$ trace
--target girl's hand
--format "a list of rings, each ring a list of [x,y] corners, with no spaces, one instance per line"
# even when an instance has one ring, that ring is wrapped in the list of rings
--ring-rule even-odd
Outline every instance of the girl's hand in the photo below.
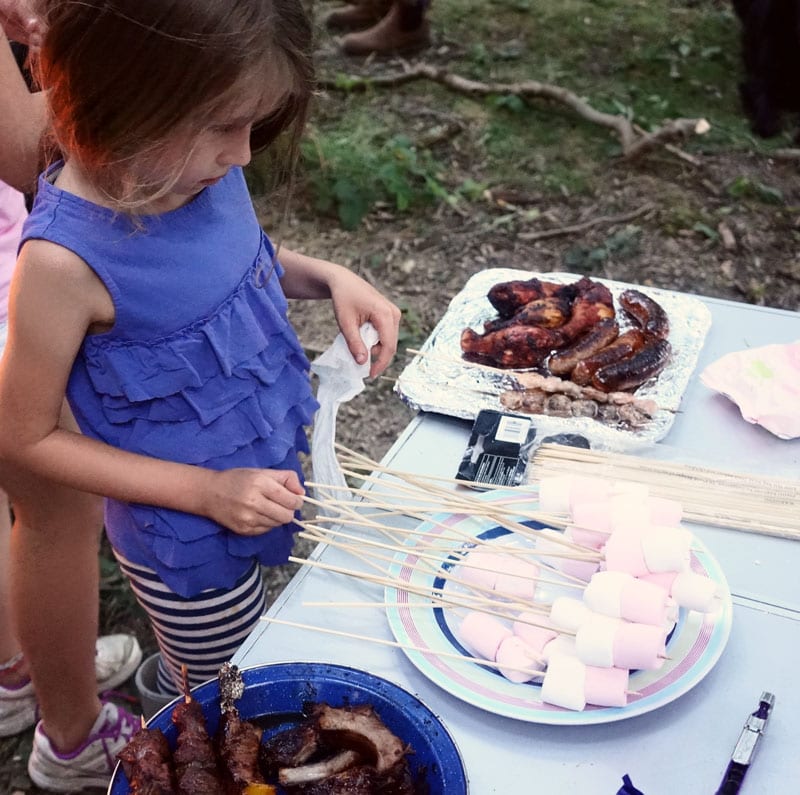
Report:
[[[252,469],[238,468],[213,473],[203,503],[202,513],[239,535],[251,536],[260,535],[277,526],[289,523],[294,519],[294,513],[303,505],[302,497],[305,493],[296,473],[291,470]]]
[[[330,283],[331,298],[337,322],[352,355],[359,364],[363,364],[371,358],[370,377],[375,378],[387,368],[396,351],[401,313],[396,306],[362,278],[345,269],[336,270],[335,278]],[[379,335],[379,341],[369,352],[360,336],[360,327],[368,321],[372,323]]]

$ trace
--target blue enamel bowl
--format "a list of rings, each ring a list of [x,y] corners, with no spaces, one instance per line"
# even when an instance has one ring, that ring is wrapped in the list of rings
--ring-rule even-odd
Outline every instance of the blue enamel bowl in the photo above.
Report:
[[[407,760],[419,795],[468,795],[468,783],[460,753],[452,737],[437,716],[415,696],[393,683],[362,670],[333,664],[309,662],[286,662],[241,669],[245,687],[244,694],[237,704],[241,717],[264,727],[264,739],[297,724],[308,702],[325,702],[334,707],[370,704],[392,732],[413,749]],[[192,689],[192,697],[202,705],[210,735],[216,732],[220,714],[218,682],[213,680]],[[176,732],[170,716],[177,699],[155,715],[148,723],[148,727],[161,729],[174,748]],[[109,795],[128,795],[129,785],[121,766],[117,765],[108,790]]]

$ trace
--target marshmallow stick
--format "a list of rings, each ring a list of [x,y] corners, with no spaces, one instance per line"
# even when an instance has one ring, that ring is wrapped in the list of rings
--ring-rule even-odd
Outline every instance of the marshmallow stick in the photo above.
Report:
[[[478,658],[453,652],[434,650],[426,647],[362,635],[328,628],[275,618],[264,614],[259,620],[267,623],[274,624],[306,630],[319,632],[325,634],[374,643],[386,646],[419,652],[428,655],[468,662],[495,669],[500,667],[496,661]],[[532,677],[541,676],[541,671],[530,669],[520,669],[526,672],[530,672]],[[507,665],[503,666],[507,668],[511,666]]]
[[[414,586],[410,583],[388,575],[385,570],[376,564],[365,555],[356,553],[346,544],[345,549],[356,557],[376,569],[379,573],[374,575],[358,570],[335,566],[311,559],[289,557],[290,562],[306,564],[366,581],[389,586],[417,595],[437,600],[440,607],[468,608],[504,618],[512,618],[519,611],[527,611],[538,612],[544,615],[550,612],[550,605],[531,600],[515,601],[513,595],[491,590],[485,597],[473,592],[477,589],[470,588],[470,592],[446,592],[440,588],[431,591],[429,587]],[[431,567],[434,573],[443,580],[461,582],[458,578],[445,571]],[[393,563],[393,558],[377,555],[378,559]],[[299,537],[317,538],[300,532]],[[335,540],[330,542],[333,547],[341,546]]]
[[[597,613],[634,622],[664,627],[673,620],[676,606],[675,602],[658,585],[635,578],[625,572],[611,571],[597,572],[592,578],[583,593],[583,601],[587,607]]]
[[[550,658],[541,687],[541,698],[543,702],[581,712],[587,704],[610,707],[624,707],[627,703],[629,675],[628,670],[615,668],[601,669],[586,665],[576,658],[566,654],[555,654]]]

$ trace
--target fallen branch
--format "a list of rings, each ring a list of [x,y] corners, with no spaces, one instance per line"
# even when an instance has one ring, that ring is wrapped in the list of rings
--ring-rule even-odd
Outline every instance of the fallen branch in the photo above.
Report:
[[[598,225],[606,224],[611,225],[630,221],[653,210],[655,206],[651,203],[647,203],[632,212],[610,216],[599,216],[578,224],[567,226],[531,232],[520,232],[516,237],[522,240],[530,241],[577,233]]]
[[[645,151],[671,140],[691,134],[704,134],[710,127],[704,119],[675,119],[646,134],[638,135],[631,121],[623,115],[605,113],[594,108],[573,92],[563,87],[536,81],[526,81],[511,83],[486,83],[465,78],[425,63],[419,63],[399,73],[364,77],[356,76],[319,79],[319,87],[330,90],[364,91],[370,88],[394,87],[423,79],[430,80],[467,96],[514,95],[523,99],[544,98],[569,107],[583,119],[611,130],[615,133],[621,145],[623,157],[631,159],[641,156]]]

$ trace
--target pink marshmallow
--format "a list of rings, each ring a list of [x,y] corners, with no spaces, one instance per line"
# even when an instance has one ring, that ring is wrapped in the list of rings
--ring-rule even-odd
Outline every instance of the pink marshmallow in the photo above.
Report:
[[[658,585],[640,579],[633,578],[622,587],[620,597],[620,617],[629,621],[658,626],[663,628],[669,619],[674,603]]]
[[[547,623],[547,619],[542,615],[535,613],[522,613],[513,623],[512,627],[513,633],[522,639],[537,655],[541,656],[544,646],[560,634],[555,630],[540,625]]]
[[[650,522],[655,525],[672,526],[679,525],[683,518],[683,507],[681,503],[670,499],[651,496],[648,501],[650,512]]]
[[[582,476],[573,476],[569,494],[569,505],[570,513],[572,513],[577,505],[588,502],[598,502],[608,499],[612,493],[612,482],[601,478]]]
[[[619,668],[649,670],[655,670],[663,667],[665,651],[665,629],[652,625],[640,624],[628,622],[621,622],[614,633],[613,648],[614,666]]]
[[[498,619],[488,614],[475,611],[469,611],[462,621],[458,633],[461,641],[482,659],[494,661],[500,644],[507,638],[512,636],[512,631]]]
[[[501,642],[496,653],[495,660],[498,664],[498,669],[503,676],[513,682],[518,683],[527,682],[536,677],[534,671],[544,671],[544,661],[535,654],[519,636],[512,635]],[[529,673],[519,670],[521,668],[529,668]]]
[[[606,535],[611,532],[611,502],[607,499],[593,502],[578,501],[574,504],[571,512],[572,522],[577,526],[587,531]],[[579,544],[584,542],[575,539]]]
[[[627,693],[629,682],[629,672],[627,668],[600,668],[593,666],[586,666],[585,673],[584,693],[586,702],[597,706],[616,707],[627,706]]]
[[[537,564],[520,559],[512,555],[502,555],[502,571],[497,577],[494,584],[494,590],[499,596],[514,599],[521,599],[534,600],[536,585],[540,570]]]
[[[573,519],[577,524],[567,526],[564,532],[565,537],[582,546],[595,550],[600,550],[607,542],[610,531],[606,532],[588,528],[584,525],[578,526],[578,519]]]
[[[671,595],[672,586],[674,581],[678,574],[678,572],[661,572],[657,573],[650,573],[638,576],[639,580],[653,584],[663,589],[667,595]]]
[[[559,568],[565,575],[577,578],[586,582],[588,582],[591,578],[599,569],[600,565],[600,561],[585,561],[569,559],[564,558],[560,562]]]
[[[499,573],[504,567],[504,556],[484,549],[472,549],[463,559],[458,568],[458,575],[464,582],[485,590],[493,590]]]
[[[604,549],[606,570],[624,572],[634,576],[650,573],[642,549],[642,530],[632,527],[618,527],[610,535]]]

